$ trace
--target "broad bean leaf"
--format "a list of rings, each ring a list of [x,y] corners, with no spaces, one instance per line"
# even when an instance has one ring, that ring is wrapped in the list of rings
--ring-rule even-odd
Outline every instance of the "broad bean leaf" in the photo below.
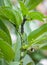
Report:
[[[0,6],[5,6],[12,7],[12,4],[10,0],[0,0]]]
[[[12,9],[8,7],[0,7],[0,18],[1,16],[7,18],[9,22],[10,22],[16,25],[17,28],[20,24],[21,24],[22,20],[21,16],[17,11]]]
[[[7,27],[4,22],[6,21],[3,22],[0,18],[0,30],[1,28],[0,33],[0,37],[1,37],[6,41],[10,43],[11,46],[12,44],[10,33]]]
[[[15,53],[15,61],[19,61],[20,59],[21,53],[21,49],[20,51],[21,47],[21,39],[19,35],[20,34],[17,34],[17,38],[16,43],[14,47]]]
[[[39,28],[33,31],[28,35],[28,45],[25,45],[24,48],[28,49],[28,48],[33,47],[34,49],[39,49],[46,46],[47,44],[45,44],[46,42],[43,41],[46,41],[47,39],[46,35],[45,36],[42,36],[43,34],[47,32],[47,24],[44,24],[40,27]],[[42,37],[41,36],[42,36]],[[43,43],[44,43],[44,44]]]
[[[22,14],[23,14],[23,16],[27,15],[28,11],[28,10],[24,4],[23,2],[19,2]]]
[[[34,63],[31,57],[30,57],[27,53],[23,59],[23,65],[30,65],[31,62],[31,65],[34,65]]]
[[[8,42],[6,42],[0,38],[0,50],[3,54],[3,58],[9,62],[13,60],[15,55],[13,50],[9,44],[6,43]]]
[[[25,3],[26,7],[30,10],[34,9],[37,5],[43,1],[44,0],[25,0]]]
[[[47,23],[45,24],[42,25],[42,26],[35,30],[30,33],[28,37],[28,41],[31,42],[33,40],[34,40],[45,32],[47,32]]]
[[[21,63],[17,62],[12,62],[8,65],[19,65]]]
[[[41,13],[39,12],[34,12],[36,11],[32,12],[29,12],[27,15],[27,19],[30,20],[35,20],[44,21],[45,16]]]
[[[0,38],[1,38],[5,41],[10,44],[10,39],[8,35],[2,30],[0,28]]]

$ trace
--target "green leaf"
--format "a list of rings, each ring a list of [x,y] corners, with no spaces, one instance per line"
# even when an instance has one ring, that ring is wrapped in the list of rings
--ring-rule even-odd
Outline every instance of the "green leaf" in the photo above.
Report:
[[[2,30],[0,28],[0,38],[1,38],[5,41],[10,44],[10,39],[8,35]]]
[[[26,7],[30,10],[34,9],[37,5],[43,1],[44,0],[25,0],[25,3]]]
[[[30,20],[35,20],[44,21],[44,15],[42,13],[38,12],[29,12],[27,15],[27,19]]]
[[[19,65],[21,63],[17,62],[12,62],[8,65]]]
[[[28,36],[29,35],[31,31],[29,23],[31,22],[27,21],[26,21],[24,25],[24,31],[27,35]]]
[[[0,6],[5,6],[12,7],[12,4],[10,0],[0,0]]]
[[[44,65],[40,63],[39,63],[36,65]]]
[[[31,62],[26,65],[36,65],[32,62]]]
[[[15,16],[16,18],[16,22],[18,26],[21,25],[22,21],[22,19],[21,15],[18,11],[14,11]]]
[[[0,36],[2,37],[7,41],[8,38],[8,42],[10,43],[11,46],[12,44],[11,37],[8,29],[6,25],[5,24],[5,20],[4,23],[1,19],[0,22],[0,29],[3,29],[1,30],[0,31]],[[4,32],[3,33],[3,31],[4,31]]]
[[[0,52],[0,58],[3,58],[3,54],[4,53]]]
[[[26,14],[27,16],[28,10],[24,4],[23,2],[19,2],[22,13],[25,17]]]
[[[35,64],[37,63],[42,59],[46,58],[46,55],[45,57],[42,51],[43,50],[38,50],[33,52],[28,52],[28,53],[33,60],[34,60]]]
[[[16,25],[17,27],[21,24],[22,20],[21,15],[20,15],[18,11],[17,13],[17,11],[7,7],[0,7],[0,18],[1,16],[7,18],[8,21]]]
[[[7,63],[3,58],[1,59],[0,60],[0,65],[8,65],[8,61]]]
[[[33,40],[34,40],[41,35],[46,32],[47,32],[47,23],[45,24],[42,25],[42,26],[35,30],[30,33],[28,37],[28,41],[31,42]]]
[[[19,61],[20,59],[21,53],[21,49],[20,51],[21,47],[21,39],[19,35],[18,33],[16,43],[14,47],[15,51],[15,61]]]
[[[43,44],[37,44],[35,47],[34,45],[35,49],[38,45],[38,50],[47,50],[47,43],[41,43]],[[37,50],[37,49],[36,48],[36,50]]]
[[[40,44],[39,45],[39,49],[43,50],[47,50],[47,42]]]
[[[3,41],[0,37],[0,49],[3,54],[3,58],[8,61],[10,62],[11,61],[14,59],[14,52],[12,48],[11,48],[9,44],[6,43],[8,42]]]
[[[24,48],[28,49],[27,48],[33,47],[35,50],[40,49],[40,47],[45,47],[46,44],[45,44],[47,42],[47,34],[46,33],[47,32],[47,24],[42,25],[41,27],[35,30],[34,31],[30,33],[31,34],[30,37],[28,38],[28,42],[29,42],[28,45],[25,45]],[[33,33],[32,35],[31,33]],[[29,39],[29,38],[31,38]]]
[[[44,35],[43,37],[43,33],[41,37],[40,35],[35,41],[34,39],[34,41],[31,45],[30,43],[30,48],[31,46],[36,50],[40,49],[47,50],[47,42],[46,44],[47,40],[47,35]]]
[[[34,65],[34,63],[30,56],[27,54],[26,55],[23,59],[23,65],[28,65],[30,63],[33,65]]]

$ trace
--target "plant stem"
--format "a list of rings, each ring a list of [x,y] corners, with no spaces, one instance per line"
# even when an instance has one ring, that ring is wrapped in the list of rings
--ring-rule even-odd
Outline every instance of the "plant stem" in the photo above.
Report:
[[[21,25],[21,34],[25,33],[24,32],[24,26],[26,19],[25,15],[23,18],[23,21]]]

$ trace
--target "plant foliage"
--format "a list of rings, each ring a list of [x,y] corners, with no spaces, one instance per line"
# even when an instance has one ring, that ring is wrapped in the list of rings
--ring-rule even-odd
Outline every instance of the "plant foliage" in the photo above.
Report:
[[[41,58],[37,56],[37,58],[35,57],[35,53],[31,51],[35,50],[33,51],[38,51],[42,49],[43,50],[47,50],[47,33],[46,35],[47,31],[47,23],[44,24],[37,29],[33,31],[30,30],[29,25],[29,20],[31,22],[33,20],[38,20],[44,22],[44,18],[46,18],[46,16],[45,16],[41,13],[34,10],[38,4],[42,2],[44,0],[18,0],[18,3],[20,7],[16,6],[15,8],[14,6],[11,2],[10,0],[0,0],[0,65],[35,65],[36,61],[40,61],[36,59],[40,59]],[[12,43],[11,32],[10,34],[11,25],[9,30],[9,24],[7,27],[7,23],[10,23],[12,26],[12,28],[15,32],[15,36],[16,34],[17,39],[15,43],[13,41]],[[27,35],[25,32],[25,30],[29,31],[30,33]],[[24,28],[25,25],[27,29]],[[14,30],[13,28],[14,26]],[[38,52],[37,54],[39,54]]]

